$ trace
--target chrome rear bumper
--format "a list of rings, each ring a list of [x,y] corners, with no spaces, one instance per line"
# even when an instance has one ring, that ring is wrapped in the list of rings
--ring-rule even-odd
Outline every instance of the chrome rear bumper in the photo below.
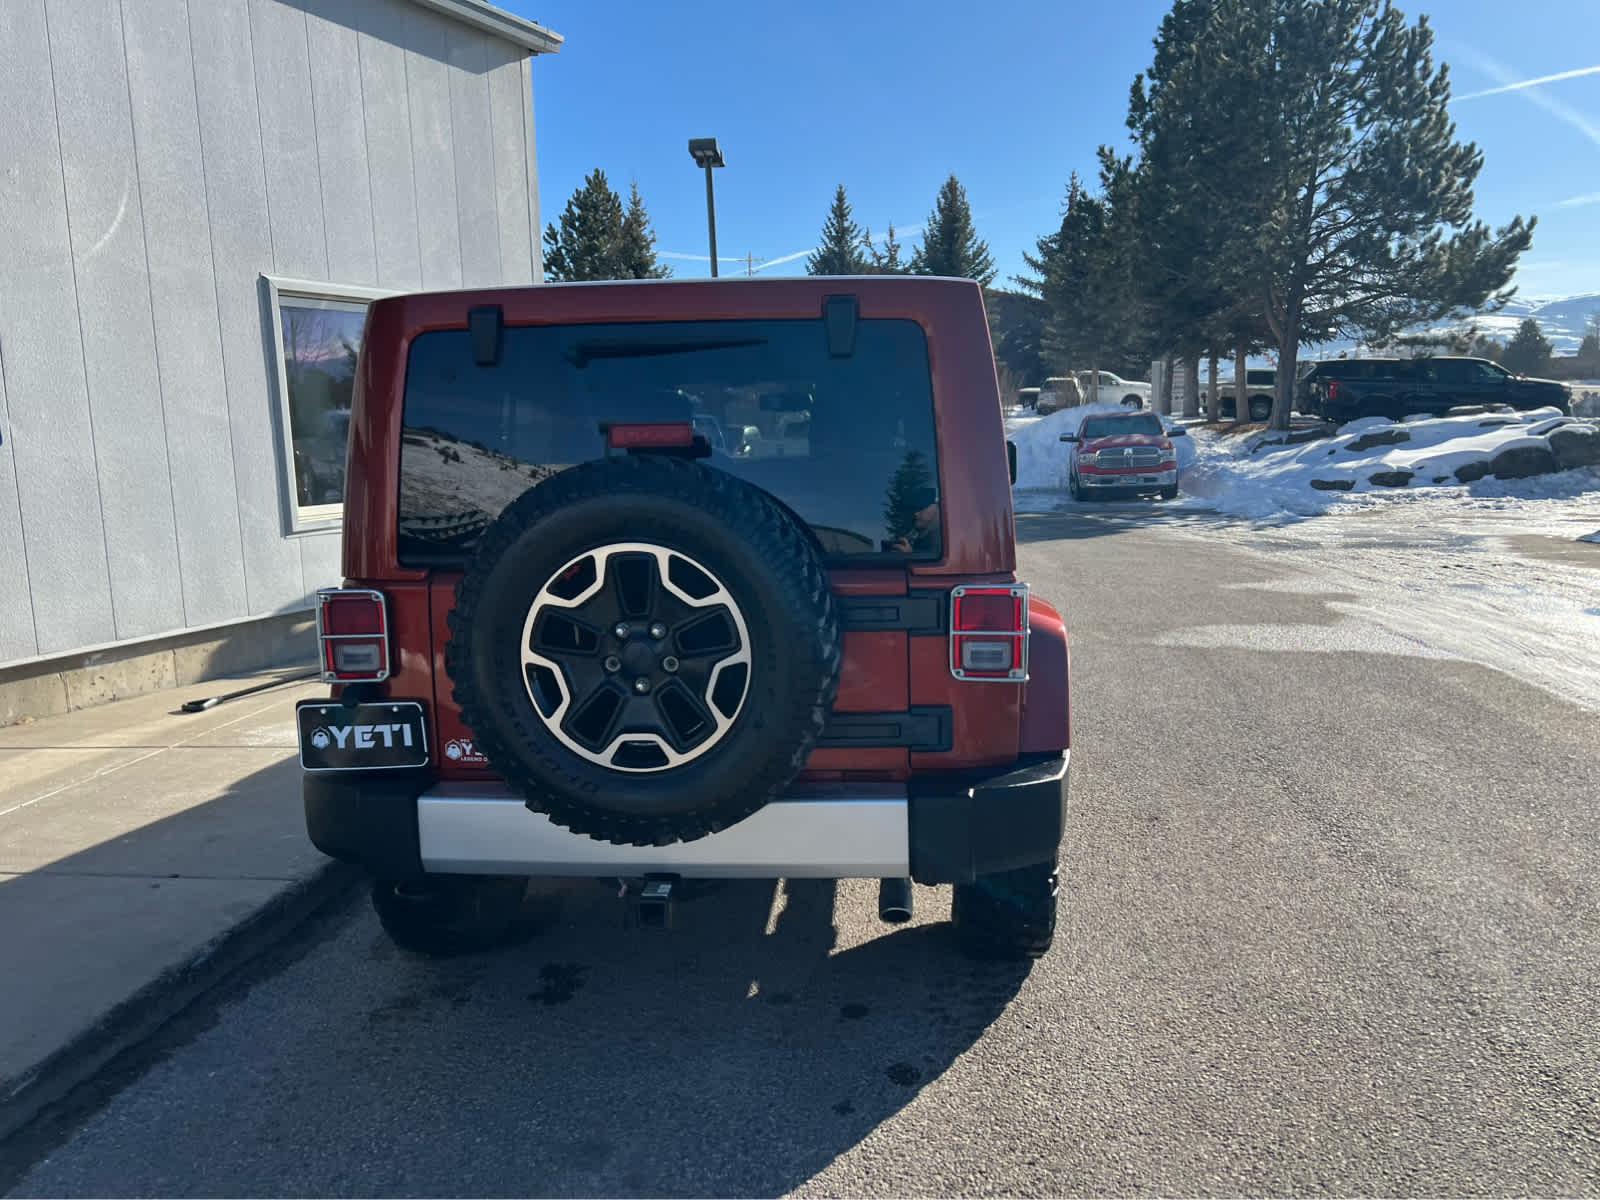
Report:
[[[909,875],[908,801],[903,787],[854,785],[848,791],[798,790],[723,831],[694,841],[657,847],[620,846],[576,835],[529,809],[524,801],[500,784],[441,784],[421,794],[416,804],[423,869],[441,873],[600,876],[656,872],[706,878],[883,878]]]

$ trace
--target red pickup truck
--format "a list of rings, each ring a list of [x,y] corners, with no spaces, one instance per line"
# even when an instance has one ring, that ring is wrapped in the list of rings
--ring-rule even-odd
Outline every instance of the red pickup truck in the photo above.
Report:
[[[1017,578],[1008,457],[981,289],[965,280],[821,279],[580,284],[388,297],[370,306],[354,386],[343,543],[344,584],[317,597],[326,700],[302,703],[298,713],[308,835],[327,854],[368,868],[379,919],[398,944],[427,954],[490,947],[510,935],[530,876],[624,878],[646,912],[669,903],[680,881],[718,877],[876,877],[884,920],[909,919],[913,884],[953,884],[952,919],[960,944],[977,955],[1042,955],[1054,936],[1069,757],[1068,642],[1061,615]],[[764,439],[803,427],[784,455],[740,455],[706,429],[756,429]]]
[[[1085,416],[1073,432],[1061,435],[1060,441],[1072,444],[1068,468],[1069,491],[1075,500],[1117,493],[1157,491],[1164,499],[1176,498],[1179,488],[1178,451],[1159,417],[1150,413],[1094,413]]]

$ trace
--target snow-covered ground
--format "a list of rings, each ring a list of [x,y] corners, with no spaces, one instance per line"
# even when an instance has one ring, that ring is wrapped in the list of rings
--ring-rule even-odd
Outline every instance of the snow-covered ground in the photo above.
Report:
[[[1283,589],[1324,594],[1337,622],[1320,633],[1323,644],[1305,645],[1307,630],[1295,626],[1276,646],[1260,646],[1263,628],[1247,624],[1186,631],[1182,636],[1209,644],[1281,650],[1336,650],[1446,658],[1490,668],[1600,714],[1600,548],[1574,546],[1575,534],[1600,526],[1600,491],[1574,501],[1518,501],[1500,509],[1462,510],[1439,499],[1421,504],[1336,513],[1287,525],[1268,526],[1227,520],[1216,526],[1179,525],[1179,535],[1223,540],[1294,567],[1299,579],[1268,584],[1241,584],[1241,614],[1249,613],[1248,589]]]
[[[1263,446],[1251,437],[1220,437],[1200,430],[1190,436],[1199,451],[1195,462],[1179,475],[1186,503],[1259,519],[1285,514],[1303,516],[1441,497],[1468,504],[1516,499],[1562,499],[1600,491],[1600,469],[1594,466],[1505,480],[1485,473],[1470,479],[1506,451],[1547,451],[1549,434],[1573,422],[1552,410],[1527,413],[1474,415],[1395,422],[1375,417],[1346,424],[1335,436],[1297,445]]]
[[[1495,414],[1394,423],[1380,420],[1353,423],[1331,437],[1294,445],[1257,447],[1251,436],[1223,436],[1198,427],[1175,444],[1185,447],[1178,501],[1072,502],[1063,489],[1067,450],[1056,425],[1075,425],[1082,413],[1009,422],[1019,453],[1018,511],[1102,513],[1107,520],[1157,523],[1179,536],[1221,541],[1287,562],[1302,577],[1274,584],[1239,584],[1240,589],[1266,587],[1325,593],[1339,623],[1317,631],[1250,624],[1248,599],[1241,593],[1241,623],[1174,632],[1185,643],[1280,651],[1360,651],[1450,658],[1496,669],[1589,709],[1600,712],[1600,553],[1575,542],[1600,542],[1600,465],[1520,479],[1479,478],[1463,485],[1452,474],[1462,463],[1487,461],[1508,448],[1546,442],[1554,417],[1547,413]],[[1389,488],[1371,484],[1371,474],[1411,470],[1414,486]],[[1313,489],[1310,479],[1351,479],[1348,492]],[[1409,440],[1349,449],[1374,433]],[[1491,416],[1511,423],[1484,426]]]
[[[1204,509],[1265,521],[1444,499],[1457,506],[1495,506],[1506,501],[1559,500],[1600,493],[1600,465],[1515,479],[1488,475],[1488,466],[1507,450],[1547,455],[1552,432],[1571,426],[1580,438],[1590,426],[1549,409],[1518,413],[1491,413],[1393,422],[1373,417],[1346,424],[1334,435],[1291,445],[1265,445],[1266,435],[1226,436],[1198,427],[1174,441],[1179,450],[1181,496],[1167,505]],[[1054,508],[1061,498],[1048,493],[1065,488],[1070,445],[1059,441],[1061,434],[1075,428],[1088,409],[1072,409],[1042,417],[1015,418],[1008,422],[1009,435],[1018,447],[1018,510]]]

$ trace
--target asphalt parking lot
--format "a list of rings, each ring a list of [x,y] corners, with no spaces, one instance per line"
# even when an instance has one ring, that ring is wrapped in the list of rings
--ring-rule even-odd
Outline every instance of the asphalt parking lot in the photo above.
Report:
[[[1600,1189],[1600,1034],[1592,1017],[1600,976],[1600,818],[1593,803],[1596,714],[1489,667],[1366,624],[1337,603],[1349,594],[1315,568],[1106,511],[1019,516],[1024,575],[1065,612],[1073,638],[1075,741],[1063,921],[1054,952],[1030,968],[975,965],[956,957],[947,937],[948,893],[919,888],[917,920],[897,929],[876,922],[872,883],[733,884],[686,903],[672,932],[627,928],[613,890],[587,880],[538,889],[541,931],[515,950],[433,964],[394,951],[359,897],[331,910],[225,1001],[194,1015],[150,1067],[47,1142],[6,1180],[13,1195],[180,1195],[1591,1194]],[[1262,630],[1258,638],[1197,634],[1222,627]]]

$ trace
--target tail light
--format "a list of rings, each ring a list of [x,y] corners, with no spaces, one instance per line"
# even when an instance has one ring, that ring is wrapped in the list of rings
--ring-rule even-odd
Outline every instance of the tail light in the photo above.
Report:
[[[979,681],[1026,681],[1027,674],[1028,634],[1028,588],[1024,585],[1002,587],[958,587],[952,590],[951,671],[956,679]]]
[[[1327,394],[1328,400],[1336,402],[1339,397],[1339,385],[1337,381],[1330,381],[1328,385]]]
[[[383,681],[391,674],[386,601],[382,592],[360,589],[321,589],[317,594],[318,635],[323,681],[338,683]]]

